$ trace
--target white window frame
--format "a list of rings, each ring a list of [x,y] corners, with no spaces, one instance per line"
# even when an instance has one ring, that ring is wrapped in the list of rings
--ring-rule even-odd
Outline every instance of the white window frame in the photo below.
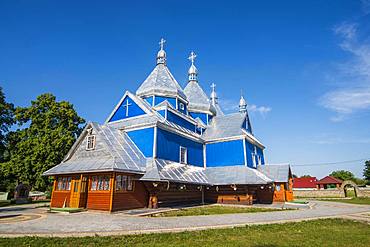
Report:
[[[181,102],[180,101],[179,106],[180,110],[185,110],[185,104]]]
[[[187,149],[186,147],[180,146],[179,151],[179,163],[183,164],[187,164],[187,155],[188,157],[187,153],[188,155]],[[182,159],[182,150],[186,151],[184,153],[184,159]]]
[[[88,135],[86,138],[86,150],[94,150],[96,145],[96,136],[94,135]],[[93,146],[89,147],[89,141],[91,137],[92,141],[92,145]]]

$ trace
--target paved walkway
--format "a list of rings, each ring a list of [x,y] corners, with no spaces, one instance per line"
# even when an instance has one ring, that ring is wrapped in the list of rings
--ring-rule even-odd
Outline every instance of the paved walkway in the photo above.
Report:
[[[50,236],[81,236],[110,235],[131,234],[157,232],[170,232],[239,226],[249,224],[265,224],[287,222],[321,218],[346,217],[352,216],[367,215],[370,213],[370,206],[366,205],[358,205],[332,202],[316,201],[312,201],[313,208],[309,209],[292,210],[258,213],[216,215],[175,217],[161,217],[155,218],[130,216],[123,213],[118,213],[112,214],[92,211],[70,214],[46,213],[46,208],[33,208],[27,207],[5,208],[0,208],[0,218],[5,215],[18,214],[28,215],[35,214],[42,216],[36,219],[21,222],[3,223],[0,222],[0,237],[22,236],[27,235]]]

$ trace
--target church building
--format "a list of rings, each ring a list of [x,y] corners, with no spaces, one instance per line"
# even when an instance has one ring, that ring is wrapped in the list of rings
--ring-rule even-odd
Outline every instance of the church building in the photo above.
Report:
[[[174,205],[213,203],[243,204],[283,202],[292,200],[292,173],[288,164],[276,165],[267,165],[264,154],[265,146],[254,135],[248,113],[246,100],[241,95],[238,112],[228,114],[224,113],[218,101],[215,84],[211,85],[210,98],[204,91],[198,78],[198,71],[194,63],[196,56],[192,51],[189,58],[191,63],[188,73],[188,81],[185,88],[181,87],[167,66],[167,57],[162,38],[156,60],[156,65],[150,74],[141,84],[135,93],[126,91],[104,123],[100,124],[93,122],[88,123],[62,162],[43,174],[54,178],[51,207],[66,207],[113,211],[147,207],[152,208]]]

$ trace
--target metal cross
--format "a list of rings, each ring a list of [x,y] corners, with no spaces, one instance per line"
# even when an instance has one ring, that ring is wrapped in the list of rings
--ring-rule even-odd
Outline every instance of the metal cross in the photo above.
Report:
[[[193,65],[195,58],[198,56],[192,51],[189,57],[188,58],[192,63]]]
[[[126,118],[128,115],[129,106],[133,104],[129,103],[129,102],[128,98],[125,105],[122,106],[126,108]]]
[[[212,83],[211,85],[212,91],[215,91],[216,84]]]
[[[164,43],[166,42],[166,39],[165,41],[162,37],[159,43],[160,44],[160,48],[162,51],[164,47]]]

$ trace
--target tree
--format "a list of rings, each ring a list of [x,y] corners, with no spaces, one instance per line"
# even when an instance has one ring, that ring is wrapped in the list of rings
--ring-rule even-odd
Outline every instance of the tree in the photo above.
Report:
[[[6,152],[6,137],[10,127],[14,124],[14,117],[13,119],[14,111],[14,105],[10,103],[6,102],[5,93],[4,95],[3,90],[0,86],[0,163],[3,162],[8,158]]]
[[[310,175],[305,175],[301,176],[301,178],[308,178],[312,176]]]
[[[15,119],[20,127],[22,127],[9,135],[9,147],[11,158],[8,164],[8,173],[14,175],[18,181],[29,184],[33,189],[40,190],[45,190],[49,183],[47,178],[43,177],[42,173],[61,162],[82,130],[81,125],[86,122],[83,118],[79,117],[72,104],[65,101],[57,102],[55,96],[51,94],[42,94],[34,101],[32,101],[30,107],[17,107],[15,111]]]
[[[370,160],[365,162],[365,167],[363,173],[363,175],[366,181],[366,184],[370,185]]]
[[[344,181],[346,180],[350,180],[354,181],[355,179],[355,177],[353,173],[349,171],[341,170],[337,170],[339,171],[334,171],[329,175],[339,179]]]

